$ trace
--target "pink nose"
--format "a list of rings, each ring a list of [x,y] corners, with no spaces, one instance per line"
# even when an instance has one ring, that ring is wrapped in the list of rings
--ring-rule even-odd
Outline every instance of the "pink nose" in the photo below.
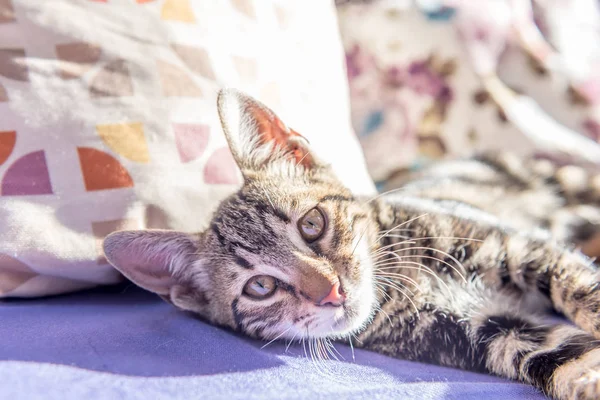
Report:
[[[339,281],[332,286],[330,293],[323,298],[321,300],[318,304],[322,306],[329,304],[335,306],[341,306],[345,299],[343,292],[340,287]]]

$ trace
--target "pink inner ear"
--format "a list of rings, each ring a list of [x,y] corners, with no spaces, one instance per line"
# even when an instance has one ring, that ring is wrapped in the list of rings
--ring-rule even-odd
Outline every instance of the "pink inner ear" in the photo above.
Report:
[[[313,163],[313,159],[307,149],[302,146],[295,140],[290,140],[294,138],[303,138],[299,133],[289,128],[273,113],[268,110],[256,105],[250,104],[247,110],[254,118],[257,122],[262,144],[270,141],[274,141],[278,147],[283,149],[293,157],[297,163],[308,167]]]
[[[110,263],[130,279],[140,286],[161,295],[168,294],[171,287],[175,284],[177,280],[170,268],[178,269],[188,263],[185,254],[192,254],[196,249],[192,241],[186,234],[167,231],[124,231],[111,234],[104,240],[104,248],[105,254]]]
[[[141,252],[132,250],[124,250],[117,262],[122,272],[137,284],[147,289],[160,294],[164,294],[168,293],[170,288],[175,282],[168,268],[170,260],[166,249],[162,249],[157,251],[148,250]]]

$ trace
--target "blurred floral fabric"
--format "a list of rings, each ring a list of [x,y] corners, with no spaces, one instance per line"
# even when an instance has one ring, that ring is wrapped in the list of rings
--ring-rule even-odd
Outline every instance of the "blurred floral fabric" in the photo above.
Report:
[[[416,167],[426,162],[448,156],[463,156],[488,149],[509,149],[522,153],[541,153],[547,150],[564,150],[572,155],[582,154],[589,161],[600,163],[600,132],[600,6],[598,0],[454,0],[382,1],[343,4],[338,7],[341,32],[345,46],[353,112],[352,121],[364,149],[371,174],[376,181],[383,182],[402,169]]]

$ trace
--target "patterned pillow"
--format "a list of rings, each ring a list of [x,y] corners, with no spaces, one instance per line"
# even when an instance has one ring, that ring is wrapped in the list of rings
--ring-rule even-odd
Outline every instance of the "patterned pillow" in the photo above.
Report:
[[[278,0],[57,0],[50,1],[0,0],[0,297],[50,295],[118,281],[122,278],[108,265],[101,252],[101,240],[113,230],[139,228],[167,228],[191,231],[202,229],[216,204],[239,185],[241,177],[233,162],[219,124],[216,109],[217,88],[231,85],[254,95],[275,110],[286,123],[309,138],[317,153],[332,162],[343,180],[357,192],[369,193],[375,190],[366,171],[360,147],[350,128],[347,83],[333,5],[319,0],[296,2]]]
[[[394,188],[394,175],[446,156],[467,156],[479,151],[503,149],[541,156],[541,149],[563,150],[576,155],[584,154],[590,162],[600,151],[586,136],[600,143],[600,5],[595,1],[507,1],[484,0],[472,1],[428,0],[424,1],[385,1],[343,6],[339,10],[339,20],[347,55],[354,126],[360,138],[371,175],[384,188]],[[506,95],[511,90],[524,96]]]

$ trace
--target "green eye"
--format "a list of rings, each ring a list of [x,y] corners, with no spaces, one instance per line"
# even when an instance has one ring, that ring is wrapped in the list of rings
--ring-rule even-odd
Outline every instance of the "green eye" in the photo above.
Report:
[[[265,275],[259,275],[255,276],[248,280],[244,287],[243,292],[246,295],[254,299],[258,300],[262,300],[267,298],[273,295],[277,288],[277,282],[275,278],[271,276]]]
[[[304,215],[298,222],[298,228],[303,238],[308,242],[313,242],[319,239],[323,234],[325,230],[326,224],[326,219],[324,213],[318,208],[313,208]]]

